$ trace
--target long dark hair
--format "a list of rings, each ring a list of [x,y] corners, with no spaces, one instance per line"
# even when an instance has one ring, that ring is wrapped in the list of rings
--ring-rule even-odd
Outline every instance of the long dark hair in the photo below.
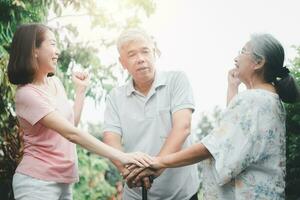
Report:
[[[35,74],[38,68],[38,65],[35,56],[35,49],[39,47],[44,40],[45,32],[51,29],[45,25],[39,24],[25,24],[27,25],[22,25],[18,27],[13,37],[13,38],[10,50],[10,56],[8,65],[7,70],[9,80],[12,84],[21,85],[29,83],[33,81]]]
[[[265,81],[274,85],[278,94],[284,103],[294,103],[300,100],[300,91],[299,87],[287,67],[284,66],[284,62],[285,56],[284,50],[280,42],[271,35],[269,34],[256,34],[251,36],[250,42],[252,46],[252,50],[254,59],[259,60],[264,59],[265,63],[262,69],[263,76]]]

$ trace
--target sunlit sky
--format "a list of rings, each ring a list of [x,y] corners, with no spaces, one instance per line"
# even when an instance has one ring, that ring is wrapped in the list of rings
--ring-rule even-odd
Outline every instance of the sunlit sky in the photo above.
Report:
[[[211,112],[215,105],[225,109],[227,79],[227,71],[234,66],[233,60],[237,53],[247,41],[251,33],[270,33],[276,37],[282,43],[285,48],[287,56],[287,60],[292,59],[296,55],[292,45],[300,45],[300,1],[294,0],[253,0],[249,1],[235,0],[201,0],[158,0],[155,14],[153,15],[143,23],[142,27],[155,37],[162,54],[157,63],[157,68],[161,70],[183,70],[189,78],[193,88],[196,105],[196,111],[193,116],[193,126],[195,126],[199,118],[201,112]],[[84,109],[83,118],[87,121],[95,122],[95,119],[103,122],[103,107],[95,112],[92,106],[88,103]]]

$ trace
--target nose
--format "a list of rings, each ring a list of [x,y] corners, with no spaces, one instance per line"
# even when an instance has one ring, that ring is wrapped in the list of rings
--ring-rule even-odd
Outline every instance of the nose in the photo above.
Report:
[[[145,60],[144,56],[140,53],[138,53],[137,56],[137,62],[139,63],[143,63]]]
[[[57,47],[55,50],[55,53],[58,57],[60,55],[60,51]]]
[[[237,55],[234,59],[234,62],[237,63],[239,55],[238,57]]]

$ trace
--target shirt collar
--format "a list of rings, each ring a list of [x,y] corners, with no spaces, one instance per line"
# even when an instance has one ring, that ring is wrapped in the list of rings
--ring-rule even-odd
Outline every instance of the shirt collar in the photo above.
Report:
[[[165,73],[157,71],[156,70],[155,75],[154,81],[152,87],[154,87],[155,91],[158,87],[166,85],[166,77]],[[133,85],[133,80],[131,76],[126,85],[126,95],[129,96],[134,92],[137,92],[137,89],[136,91]]]

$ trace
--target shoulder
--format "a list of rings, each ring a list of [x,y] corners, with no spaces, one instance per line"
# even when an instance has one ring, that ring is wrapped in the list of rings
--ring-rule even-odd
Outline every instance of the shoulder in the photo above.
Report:
[[[17,88],[15,96],[16,100],[16,101],[23,100],[28,98],[32,98],[37,95],[39,95],[39,93],[37,89],[32,85],[30,84],[25,84],[27,85],[20,86]]]
[[[182,78],[187,79],[187,74],[186,76],[185,72],[181,71],[163,71],[158,73],[160,74],[160,75],[165,77],[170,80],[173,80],[184,79]]]
[[[158,73],[159,79],[163,82],[164,82],[168,85],[173,85],[175,86],[180,85],[184,87],[184,86],[189,85],[189,81],[187,75],[182,71],[161,71],[159,72]]]
[[[241,106],[251,109],[249,110],[257,109],[265,107],[270,107],[273,103],[277,103],[278,99],[278,95],[277,94],[262,90],[254,89],[249,89],[238,94],[233,98],[229,105],[229,107]]]
[[[238,98],[247,101],[256,101],[258,103],[267,103],[273,100],[277,100],[278,99],[278,95],[274,93],[265,90],[257,89],[250,89],[248,90],[247,90],[238,94]]]
[[[127,84],[120,86],[118,86],[114,88],[110,91],[109,90],[108,97],[114,98],[115,97],[120,97],[126,95],[127,88]]]

